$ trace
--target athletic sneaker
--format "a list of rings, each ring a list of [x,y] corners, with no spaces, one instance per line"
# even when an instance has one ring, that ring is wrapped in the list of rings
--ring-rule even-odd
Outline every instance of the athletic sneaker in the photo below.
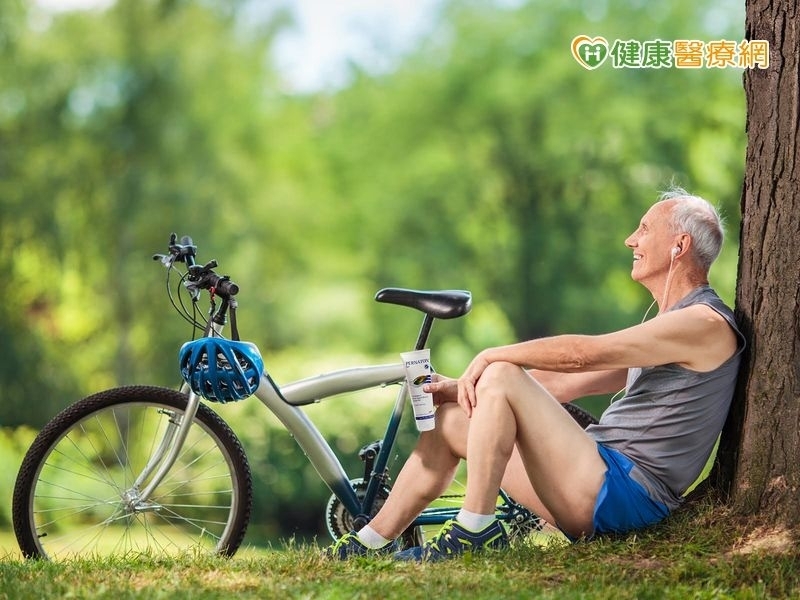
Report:
[[[439,561],[457,557],[467,553],[479,552],[485,549],[501,549],[508,546],[508,537],[502,524],[497,520],[480,532],[471,532],[454,520],[449,520],[444,525],[436,537],[429,540],[421,547],[416,547],[396,553],[393,557],[397,560],[418,561]]]
[[[365,556],[386,555],[391,554],[397,551],[397,544],[395,540],[385,546],[377,549],[372,549],[364,545],[360,540],[356,532],[351,531],[340,538],[325,550],[325,557],[341,560],[346,560],[358,556]]]

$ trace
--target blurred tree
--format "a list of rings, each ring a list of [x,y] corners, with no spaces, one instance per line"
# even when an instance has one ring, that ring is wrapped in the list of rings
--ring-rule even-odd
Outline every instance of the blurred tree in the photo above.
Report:
[[[736,221],[735,202],[744,138],[740,123],[743,100],[736,72],[663,70],[583,70],[569,54],[569,40],[588,29],[629,37],[634,33],[658,31],[659,38],[708,37],[702,29],[687,31],[687,23],[707,23],[714,9],[697,2],[676,2],[657,10],[633,2],[603,8],[580,2],[545,4],[536,0],[503,10],[491,2],[449,2],[439,29],[391,75],[379,77],[356,73],[353,85],[333,98],[331,124],[323,138],[333,162],[338,195],[345,198],[361,233],[353,242],[378,251],[364,254],[365,267],[377,283],[470,288],[476,293],[476,302],[498,303],[513,325],[516,338],[528,338],[566,330],[603,331],[630,323],[643,309],[645,293],[619,271],[628,254],[622,243],[648,204],[674,180],[721,202]],[[378,348],[394,337],[390,331],[378,331]],[[732,19],[726,23],[726,34],[735,32]],[[712,139],[716,156],[707,154]],[[725,281],[733,289],[732,272]]]
[[[52,258],[46,240],[55,238],[57,227],[52,205],[37,198],[34,202],[27,191],[38,186],[37,177],[31,177],[37,166],[43,170],[47,167],[33,149],[47,133],[50,117],[45,110],[39,114],[40,121],[26,120],[23,116],[33,100],[28,89],[37,73],[28,71],[27,31],[28,27],[26,3],[14,0],[1,0],[0,7],[0,270],[4,273],[6,298],[0,305],[0,335],[4,346],[0,368],[0,425],[43,424],[43,415],[51,415],[63,405],[61,394],[74,394],[78,387],[78,379],[70,367],[69,355],[60,351],[51,343],[59,328],[53,314],[58,309],[57,280],[59,270],[47,262]]]
[[[132,381],[174,382],[174,364],[162,361],[188,332],[163,327],[165,300],[150,308],[145,290],[162,280],[147,253],[164,250],[171,229],[226,247],[240,234],[236,226],[247,221],[246,201],[263,183],[260,168],[269,147],[263,127],[272,75],[265,67],[265,55],[281,21],[280,14],[260,29],[239,23],[230,4],[120,0],[107,12],[82,12],[51,16],[19,3],[2,20],[7,77],[1,94],[5,120],[0,121],[3,233],[4,255],[26,311],[23,319],[7,319],[18,331],[27,330],[64,356],[63,370],[77,379],[85,392]],[[20,408],[27,402],[18,385],[37,386],[42,377],[38,360],[16,371],[17,386],[0,386],[4,406]],[[50,406],[42,406],[42,415],[26,415],[35,423],[52,412]],[[152,330],[164,332],[164,339],[152,339]],[[70,398],[56,399],[62,407]],[[35,341],[26,344],[32,354]]]
[[[44,15],[23,3],[7,1],[3,24],[8,78],[3,100],[4,243],[15,250],[10,276],[35,312],[14,324],[70,360],[67,369],[85,392],[136,379],[170,382],[174,366],[161,359],[188,334],[177,319],[165,320],[165,303],[145,304],[140,285],[160,280],[146,253],[163,249],[169,230],[194,235],[204,259],[215,257],[243,284],[246,326],[265,349],[350,346],[394,351],[408,345],[414,314],[388,318],[385,307],[372,306],[370,295],[381,285],[472,288],[477,311],[492,316],[496,329],[520,338],[568,330],[602,331],[629,322],[646,301],[617,266],[626,258],[622,241],[643,208],[672,177],[700,181],[711,197],[726,198],[735,179],[739,137],[735,117],[740,101],[728,72],[583,71],[571,58],[565,41],[590,27],[615,32],[623,15],[628,32],[659,28],[663,38],[711,10],[687,1],[658,12],[626,5],[603,11],[576,3],[544,7],[538,0],[503,10],[488,2],[451,2],[430,38],[393,73],[375,76],[358,72],[348,90],[302,98],[282,97],[278,78],[266,65],[272,40],[285,22],[281,16],[245,21],[247,3],[119,1],[109,11]],[[453,369],[480,345],[508,341],[501,336],[471,335],[469,321],[448,326],[450,339],[465,338],[472,350],[450,343]],[[711,139],[717,160],[707,159]]]
[[[209,0],[118,0],[108,10],[50,14],[23,0],[0,0],[0,264],[14,298],[0,305],[0,332],[7,340],[0,368],[0,424],[40,423],[78,395],[129,382],[170,384],[176,380],[175,351],[190,333],[160,292],[164,274],[148,255],[165,249],[169,232],[193,235],[203,261],[213,258],[242,285],[240,326],[261,347],[278,382],[380,355],[389,360],[411,344],[419,319],[413,311],[373,303],[370,296],[381,286],[472,289],[475,309],[466,319],[436,325],[433,349],[439,370],[458,372],[480,347],[567,330],[602,331],[633,322],[648,302],[627,276],[629,254],[621,243],[657,192],[673,179],[723,204],[732,218],[741,174],[743,98],[734,70],[690,72],[601,69],[587,73],[570,57],[569,42],[577,34],[629,37],[736,37],[735,5],[683,0],[668,4],[568,2],[554,5],[537,0],[519,3],[453,0],[444,6],[430,35],[391,72],[376,74],[354,67],[352,80],[343,90],[298,96],[286,94],[270,62],[273,41],[289,21],[283,13],[261,13],[264,3]],[[257,513],[267,522],[288,506],[308,506],[326,491],[310,493],[303,459],[273,423],[245,414],[225,413],[243,429],[264,500]],[[358,411],[358,423],[329,428],[339,449],[355,452],[381,418],[372,411]],[[320,420],[337,424],[343,409],[333,403]],[[722,273],[722,288],[734,286]]]

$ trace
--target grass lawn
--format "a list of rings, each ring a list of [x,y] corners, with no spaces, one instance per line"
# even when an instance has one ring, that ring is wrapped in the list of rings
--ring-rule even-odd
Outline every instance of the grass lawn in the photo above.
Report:
[[[110,560],[77,560],[59,563],[24,561],[8,551],[0,561],[0,598],[176,598],[362,598],[372,600],[387,598],[594,598],[621,599],[781,598],[800,597],[800,557],[791,531],[764,528],[751,521],[731,517],[723,507],[702,501],[679,512],[659,527],[638,534],[571,545],[559,541],[546,545],[525,542],[506,551],[435,564],[404,564],[376,557],[340,563],[321,558],[318,547],[293,545],[267,550],[246,549],[230,560],[204,556],[185,556],[174,559],[157,559],[141,556]]]

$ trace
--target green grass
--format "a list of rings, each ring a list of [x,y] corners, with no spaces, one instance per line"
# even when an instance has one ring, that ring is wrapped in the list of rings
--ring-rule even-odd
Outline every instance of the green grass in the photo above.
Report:
[[[166,598],[172,599],[251,598],[448,598],[597,598],[604,599],[769,598],[800,597],[800,558],[787,533],[757,528],[754,523],[732,518],[723,508],[705,502],[679,512],[657,528],[639,534],[575,544],[554,543],[544,547],[533,544],[518,545],[507,551],[435,564],[406,564],[374,558],[338,563],[321,558],[318,547],[293,545],[271,550],[247,550],[228,560],[205,556],[159,559],[138,556],[123,560],[78,560],[60,563],[23,561],[10,554],[0,562],[0,598]]]

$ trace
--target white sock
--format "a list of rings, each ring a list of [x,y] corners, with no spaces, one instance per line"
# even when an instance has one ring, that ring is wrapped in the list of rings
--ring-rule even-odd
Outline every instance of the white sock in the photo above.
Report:
[[[357,532],[357,535],[362,544],[368,548],[373,549],[380,549],[392,541],[382,536],[369,525],[367,525]]]
[[[495,515],[491,514],[487,515],[470,512],[462,508],[456,517],[456,521],[472,532],[476,533],[485,529],[495,521]]]

